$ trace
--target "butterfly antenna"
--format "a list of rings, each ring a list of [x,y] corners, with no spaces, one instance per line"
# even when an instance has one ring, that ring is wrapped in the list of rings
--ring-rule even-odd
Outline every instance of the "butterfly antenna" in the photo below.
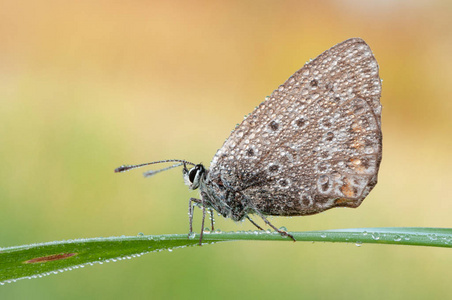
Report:
[[[156,174],[157,173],[167,170],[172,169],[172,168],[187,164],[195,166],[195,164],[184,160],[172,159],[168,160],[164,160],[151,162],[142,164],[134,165],[123,165],[115,169],[115,173],[119,173],[127,171],[145,166],[156,164],[171,162],[178,162],[178,164],[162,169],[154,171],[149,171],[144,173],[145,177],[148,177]]]
[[[164,171],[169,170],[173,168],[178,167],[184,164],[182,163],[178,163],[171,166],[157,170],[150,170],[143,173],[144,177],[150,177],[156,174]]]

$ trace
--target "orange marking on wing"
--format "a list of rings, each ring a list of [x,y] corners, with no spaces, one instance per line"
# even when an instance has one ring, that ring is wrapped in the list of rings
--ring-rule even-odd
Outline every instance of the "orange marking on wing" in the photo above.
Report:
[[[362,164],[361,159],[357,158],[353,158],[350,160],[352,164],[352,168],[357,172],[360,173],[364,173],[365,171],[365,169],[363,165]]]
[[[340,189],[344,196],[349,197],[351,197],[350,198],[355,196],[355,194],[352,187],[347,179],[345,179],[343,184]]]
[[[359,133],[359,132],[363,132],[364,130],[364,128],[360,125],[362,124],[357,123],[353,123],[351,127],[353,131]]]
[[[351,145],[351,147],[356,149],[360,149],[364,147],[364,142],[362,140],[358,139],[356,139],[356,141],[355,139]]]
[[[336,200],[335,199],[335,204],[339,205],[344,204],[346,204],[352,201],[349,199],[341,198]]]

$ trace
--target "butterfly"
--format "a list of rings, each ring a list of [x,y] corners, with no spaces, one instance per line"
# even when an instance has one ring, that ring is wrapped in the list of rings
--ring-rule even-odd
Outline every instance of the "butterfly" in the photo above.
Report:
[[[369,46],[361,38],[352,38],[334,46],[307,63],[275,91],[238,125],[214,156],[209,169],[200,164],[175,159],[156,161],[138,165],[123,165],[114,171],[121,172],[149,165],[172,162],[177,163],[165,168],[144,173],[146,177],[183,165],[184,182],[192,190],[200,189],[200,197],[189,199],[189,230],[192,234],[193,212],[193,203],[203,208],[202,227],[203,229],[207,209],[210,213],[213,227],[213,211],[235,221],[247,219],[258,228],[263,229],[251,219],[250,215],[257,215],[269,226],[282,235],[294,239],[290,233],[277,228],[268,220],[266,216],[299,216],[316,214],[334,207],[358,207],[376,184],[382,153],[381,110],[381,83],[378,64]],[[201,244],[203,236],[202,229],[199,238]]]

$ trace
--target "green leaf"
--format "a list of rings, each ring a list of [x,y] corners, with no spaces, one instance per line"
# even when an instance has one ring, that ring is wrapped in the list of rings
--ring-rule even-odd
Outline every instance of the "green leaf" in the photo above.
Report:
[[[174,234],[176,235],[140,236],[130,236],[82,239],[35,244],[4,248],[0,248],[0,284],[3,284],[25,278],[36,278],[98,263],[128,259],[139,256],[146,253],[185,247],[199,244],[199,235],[195,235],[189,239],[186,234]],[[345,229],[303,232],[290,232],[297,241],[347,242],[359,245],[366,243],[408,245],[442,247],[452,248],[452,228],[364,228],[360,229]],[[244,240],[273,241],[293,241],[275,232],[263,231],[250,231],[248,232],[204,232],[203,245],[226,241]]]

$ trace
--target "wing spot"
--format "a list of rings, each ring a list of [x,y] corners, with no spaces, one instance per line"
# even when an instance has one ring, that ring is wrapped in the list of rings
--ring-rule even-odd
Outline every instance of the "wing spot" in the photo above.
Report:
[[[278,172],[279,168],[280,169],[279,165],[275,164],[272,164],[270,165],[268,170],[272,173],[274,173]]]
[[[274,121],[271,121],[269,125],[270,129],[274,131],[277,131],[279,128],[279,126],[278,122]]]

